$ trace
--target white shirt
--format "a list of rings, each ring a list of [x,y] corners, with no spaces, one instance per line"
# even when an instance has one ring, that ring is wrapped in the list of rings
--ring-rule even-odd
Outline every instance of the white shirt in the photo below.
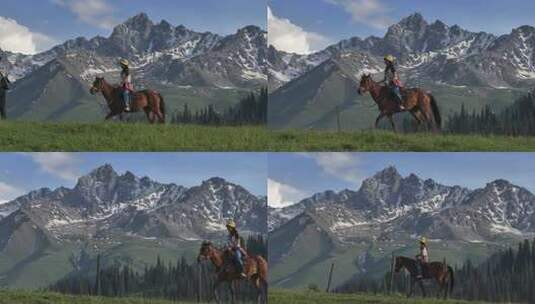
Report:
[[[421,258],[424,263],[428,263],[429,259],[428,255],[428,251],[426,247],[423,247],[421,250]]]

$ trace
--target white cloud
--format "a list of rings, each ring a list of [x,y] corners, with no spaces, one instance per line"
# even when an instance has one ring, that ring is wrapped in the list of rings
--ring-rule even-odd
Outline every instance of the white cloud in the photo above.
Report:
[[[359,167],[361,163],[357,155],[353,153],[336,152],[322,153],[301,153],[300,155],[313,159],[316,163],[325,173],[350,183],[357,184],[361,182],[363,177]]]
[[[268,178],[268,205],[274,208],[280,208],[289,206],[294,204],[298,202],[305,197],[306,194],[294,187],[287,184],[281,183],[272,179]]]
[[[25,193],[23,190],[16,187],[3,182],[0,182],[0,204],[2,204],[12,200],[17,197]]]
[[[363,24],[380,29],[384,29],[393,23],[391,18],[387,14],[390,10],[379,0],[324,0],[325,2],[343,7],[346,12],[350,13],[354,22]]]
[[[280,18],[274,15],[268,6],[268,44],[271,45],[280,50],[293,53],[306,54],[323,49],[330,44],[330,40],[322,35],[314,32],[308,32],[299,26],[294,24],[289,19]]]
[[[26,54],[34,54],[38,52],[43,51],[53,46],[56,42],[54,39],[38,32],[33,32],[27,27],[18,23],[16,20],[0,16],[0,48],[8,51]]]
[[[45,153],[25,153],[25,155],[31,157],[33,161],[39,165],[43,171],[58,177],[62,179],[70,181],[74,181],[80,176],[79,171],[79,160],[74,154],[61,152],[49,152]]]
[[[56,4],[65,7],[77,16],[80,21],[104,29],[110,29],[118,23],[113,16],[114,8],[105,0],[50,0]]]

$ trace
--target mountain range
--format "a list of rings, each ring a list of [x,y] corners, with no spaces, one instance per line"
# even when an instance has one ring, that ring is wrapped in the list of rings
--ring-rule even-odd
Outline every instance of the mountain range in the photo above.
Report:
[[[446,256],[452,264],[470,257],[475,262],[490,253],[514,241],[535,235],[535,195],[526,189],[515,185],[505,180],[495,180],[481,188],[473,190],[459,186],[445,186],[431,179],[423,179],[414,174],[403,178],[394,167],[389,167],[365,180],[358,190],[328,191],[316,194],[294,205],[280,209],[269,209],[270,244],[277,244],[276,249],[270,251],[270,256],[276,275],[272,278],[273,283],[283,286],[301,286],[313,279],[311,273],[315,267],[327,267],[328,262],[337,262],[344,271],[337,283],[352,276],[385,274],[390,253],[412,256],[416,250],[417,240],[421,235],[430,239],[431,258],[439,260]],[[316,251],[307,258],[297,257],[304,244],[316,247]],[[292,269],[287,272],[280,269]]]
[[[0,55],[8,59],[0,62],[0,68],[9,73],[10,77],[15,83],[8,99],[18,101],[7,104],[12,117],[19,118],[45,120],[79,119],[94,120],[101,115],[96,97],[89,96],[89,87],[96,76],[103,76],[112,82],[117,82],[119,77],[118,58],[126,58],[131,62],[136,88],[151,87],[162,91],[175,99],[169,99],[173,109],[187,102],[195,108],[197,99],[203,99],[200,106],[210,103],[215,103],[216,107],[223,107],[236,100],[217,102],[222,94],[230,95],[225,90],[235,92],[227,100],[266,85],[267,77],[265,73],[266,59],[266,32],[255,26],[247,26],[238,30],[235,34],[224,36],[208,32],[201,33],[189,29],[182,25],[176,27],[164,20],[159,23],[152,22],[146,14],[140,13],[115,27],[108,38],[99,36],[89,39],[81,37],[67,41],[44,52],[33,55],[26,55],[7,52],[0,50]]]
[[[234,218],[243,234],[267,234],[267,217],[266,198],[255,196],[242,187],[217,177],[211,178],[194,187],[186,187],[173,184],[163,184],[146,177],[139,177],[130,172],[120,175],[109,165],[104,165],[81,177],[72,189],[61,187],[53,190],[45,188],[30,192],[0,206],[0,282],[10,286],[24,286],[37,287],[27,282],[24,274],[36,272],[41,273],[49,269],[43,265],[45,260],[54,259],[54,263],[64,263],[63,268],[70,265],[68,258],[80,250],[105,253],[110,256],[126,247],[150,247],[143,249],[149,260],[162,252],[175,252],[187,250],[198,250],[198,243],[205,239],[220,240],[226,232],[225,223],[227,219]],[[117,259],[121,262],[140,259],[137,250],[129,250]],[[40,282],[40,286],[60,277],[51,275]],[[149,248],[155,244],[166,249]]]
[[[383,38],[373,36],[363,39],[356,37],[341,41],[318,52],[305,55],[289,53],[269,47],[268,56],[269,86],[272,92],[270,102],[270,126],[277,128],[295,127],[332,129],[336,119],[333,114],[335,107],[353,121],[346,123],[347,128],[369,128],[374,117],[363,104],[374,105],[369,97],[361,98],[356,92],[360,77],[364,73],[374,73],[376,80],[380,80],[384,69],[383,56],[391,54],[397,57],[400,73],[407,86],[422,87],[435,95],[443,112],[449,114],[459,110],[462,103],[470,109],[477,109],[488,103],[498,110],[513,102],[519,92],[525,92],[535,85],[535,27],[525,25],[512,30],[510,34],[499,36],[483,32],[471,32],[456,25],[450,26],[439,20],[429,24],[420,13],[415,13],[388,28]]]

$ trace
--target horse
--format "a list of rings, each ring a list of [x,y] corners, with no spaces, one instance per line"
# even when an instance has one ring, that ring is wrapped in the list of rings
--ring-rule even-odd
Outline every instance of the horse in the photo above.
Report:
[[[154,123],[157,117],[160,123],[165,123],[165,105],[164,100],[161,94],[153,90],[142,90],[134,93],[132,97],[131,109],[128,113],[144,111],[150,123]],[[114,87],[107,82],[104,78],[97,76],[90,89],[90,93],[94,95],[100,92],[102,93],[107,102],[110,112],[105,118],[106,121],[115,116],[119,116],[122,121],[122,114],[125,113],[123,98],[123,89],[120,87]]]
[[[209,241],[202,242],[197,260],[199,264],[203,260],[209,259],[215,267],[215,271],[217,276],[213,289],[215,299],[217,303],[220,303],[218,288],[222,282],[229,282],[231,298],[231,303],[235,303],[235,299],[234,282],[245,279],[253,284],[257,292],[257,303],[267,303],[267,280],[268,266],[267,262],[263,257],[256,255],[247,255],[244,265],[244,271],[246,278],[241,277],[232,260],[234,253],[228,249],[221,250],[217,248]]]
[[[395,113],[409,111],[420,126],[423,123],[432,128],[434,132],[438,132],[441,127],[441,117],[436,100],[432,94],[425,92],[419,88],[402,89],[402,93],[405,97],[403,103],[405,110],[402,110],[389,88],[374,81],[370,74],[363,74],[361,78],[358,91],[359,96],[369,92],[379,109],[380,113],[375,122],[376,129],[380,120],[386,116],[389,120],[392,126],[394,132],[396,132],[396,127],[392,117]]]
[[[6,91],[8,91],[10,82],[7,76],[4,76],[1,72],[0,75],[0,119],[6,119]]]
[[[422,280],[417,278],[418,272],[418,268],[417,261],[408,257],[398,256],[395,259],[395,273],[399,273],[404,267],[410,274],[411,279],[410,282],[410,290],[406,297],[411,297],[413,293],[413,286],[417,280],[422,291],[423,296],[426,297],[426,293],[423,284],[423,279],[435,279],[439,286],[439,290],[436,297],[439,298],[442,291],[444,291],[444,299],[448,298],[448,292],[450,295],[453,291],[454,285],[454,273],[452,267],[443,262],[435,262],[427,263],[422,272],[423,276]]]

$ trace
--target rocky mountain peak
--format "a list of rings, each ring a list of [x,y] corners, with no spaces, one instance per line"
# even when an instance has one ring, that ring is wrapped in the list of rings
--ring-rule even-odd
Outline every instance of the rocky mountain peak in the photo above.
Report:
[[[167,21],[166,20],[162,20],[161,22],[156,25],[158,27],[168,31],[172,29],[173,26]]]
[[[201,187],[206,188],[217,189],[227,184],[229,184],[224,178],[218,177],[213,177],[209,179],[203,181]]]
[[[126,181],[136,182],[138,181],[138,177],[136,175],[129,171],[126,171],[125,174],[122,175],[121,178]]]
[[[402,177],[394,166],[390,166],[380,171],[373,176],[373,179],[383,184],[392,184],[395,182],[399,181]]]
[[[240,35],[246,35],[253,36],[259,33],[262,33],[263,31],[261,28],[255,25],[248,25],[238,30],[237,33]]]
[[[150,18],[149,18],[147,14],[142,12],[130,18],[122,24],[132,30],[139,31],[141,32],[146,30],[150,28],[154,25]]]
[[[413,31],[418,31],[426,27],[427,27],[428,23],[420,13],[416,12],[407,17],[406,17],[400,21],[397,25],[402,28]]]
[[[99,182],[107,183],[114,179],[118,177],[118,174],[110,164],[106,164],[104,165],[99,167],[95,169],[88,174],[84,176],[80,177],[79,182],[89,180]]]
[[[486,184],[485,190],[493,190],[495,189],[500,192],[504,191],[514,186],[508,181],[503,179],[498,179]]]
[[[409,181],[420,181],[420,179],[416,174],[412,173],[410,173],[409,176],[406,177],[406,180]]]

